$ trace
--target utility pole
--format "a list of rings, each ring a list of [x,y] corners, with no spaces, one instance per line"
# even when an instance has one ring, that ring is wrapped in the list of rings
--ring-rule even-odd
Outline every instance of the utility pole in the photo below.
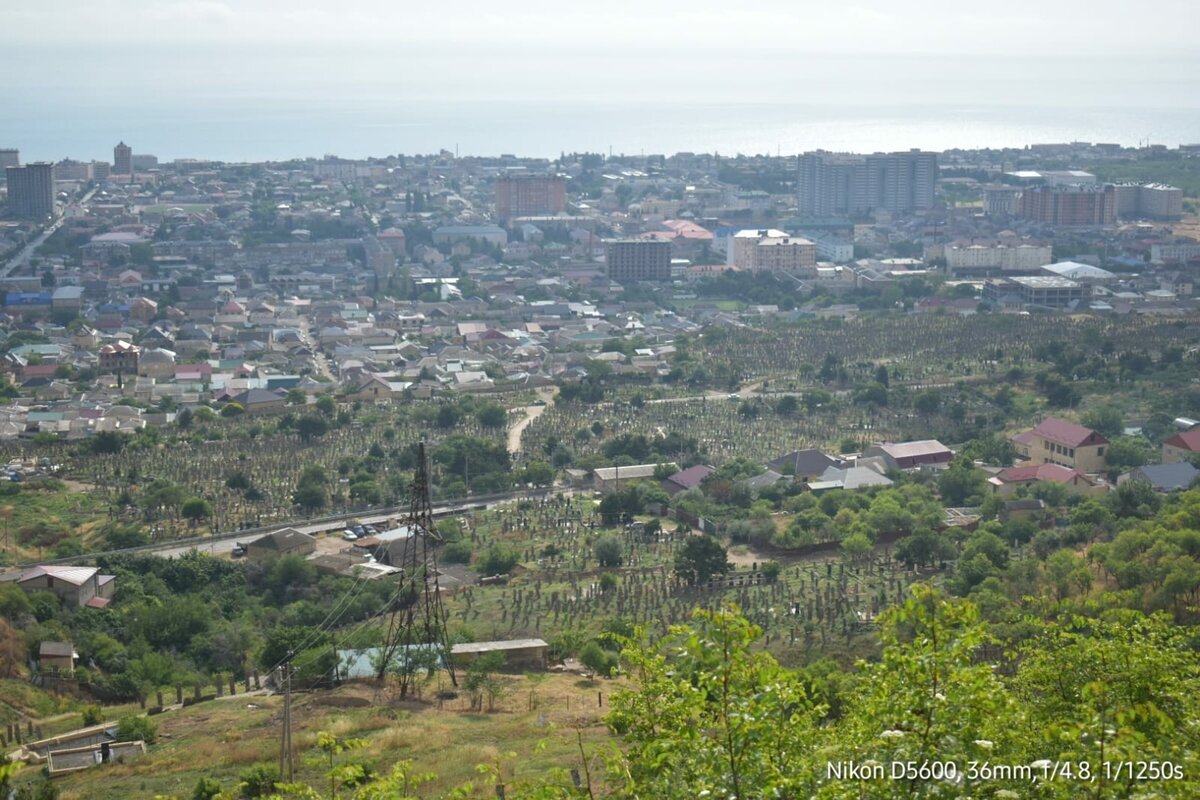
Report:
[[[294,767],[291,730],[291,663],[295,651],[289,651],[282,667],[284,692],[283,727],[281,739],[280,762],[279,770],[281,781],[290,782],[294,779]]]

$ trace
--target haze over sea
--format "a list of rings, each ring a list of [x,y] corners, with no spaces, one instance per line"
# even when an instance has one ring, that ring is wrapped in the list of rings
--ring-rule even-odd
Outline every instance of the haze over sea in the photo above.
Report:
[[[0,73],[13,77],[0,83],[0,146],[20,147],[23,159],[111,159],[113,143],[124,139],[139,153],[236,161],[275,160],[331,154],[352,158],[456,150],[463,155],[555,156],[564,151],[631,153],[717,152],[723,155],[798,152],[818,148],[854,151],[1004,147],[1073,140],[1176,145],[1200,142],[1200,58],[1124,59],[1037,56],[1018,60],[979,57],[718,55],[676,70],[670,52],[657,57],[562,50],[562,70],[546,70],[544,51],[537,62],[478,48],[467,57],[412,48],[399,53],[384,48],[238,51],[235,58],[221,47],[62,49],[30,53],[17,46],[0,53]]]

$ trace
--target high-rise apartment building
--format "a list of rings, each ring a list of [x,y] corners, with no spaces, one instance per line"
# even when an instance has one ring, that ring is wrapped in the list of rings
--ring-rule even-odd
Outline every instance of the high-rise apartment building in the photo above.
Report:
[[[1116,186],[1110,184],[1099,185],[1078,185],[1038,186],[1026,188],[1022,194],[1020,204],[1020,216],[1027,220],[1058,226],[1104,226],[1116,224],[1118,202]]]
[[[120,175],[133,175],[132,148],[122,141],[114,147],[114,160],[113,173]]]
[[[11,166],[15,167],[20,165],[19,150],[15,148],[0,148],[0,171]]]
[[[669,281],[671,277],[671,243],[666,241],[640,240],[618,240],[607,243],[606,258],[607,273],[610,279],[621,283],[643,281]]]
[[[1179,188],[1162,184],[1119,184],[1116,188],[1117,193],[1118,215],[1124,217],[1145,217],[1157,219],[1179,219],[1183,212],[1183,192]]]
[[[566,205],[566,179],[558,176],[529,174],[508,174],[497,177],[495,184],[495,202],[497,218],[506,221],[516,217],[554,215],[564,213]]]
[[[868,155],[838,154],[819,151],[800,155],[797,188],[798,211],[803,216],[825,217],[843,214],[859,215],[875,210],[908,213],[932,207],[938,171],[937,153],[914,150],[906,152],[882,153]]]
[[[54,176],[54,165],[49,162],[35,162],[24,166],[10,166],[5,169],[8,191],[8,202],[10,214],[19,218],[40,219],[53,215],[55,209],[54,202],[55,191]]]

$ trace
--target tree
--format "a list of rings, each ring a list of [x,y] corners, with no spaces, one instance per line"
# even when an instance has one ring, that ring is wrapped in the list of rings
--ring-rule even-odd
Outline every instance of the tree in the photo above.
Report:
[[[725,548],[713,538],[706,535],[691,536],[675,556],[674,571],[676,575],[690,585],[706,583],[714,576],[724,574],[731,569]]]
[[[124,435],[113,431],[101,431],[93,436],[90,441],[90,448],[93,453],[102,454],[115,454],[121,452],[129,439]]]
[[[309,442],[315,438],[319,438],[327,433],[329,429],[329,423],[323,416],[315,415],[303,415],[297,420],[296,427],[297,432],[303,441]]]
[[[597,641],[593,640],[587,643],[579,653],[579,661],[595,675],[609,676],[619,663],[616,655],[602,647]]]
[[[287,405],[306,405],[307,397],[302,389],[297,388],[293,388],[288,390],[286,398],[287,398]]]
[[[222,417],[229,418],[239,416],[245,413],[245,408],[242,404],[235,402],[227,402],[222,408],[220,414]]]
[[[528,463],[524,470],[524,482],[539,486],[550,486],[554,481],[556,473],[553,467],[545,461],[535,460]]]
[[[624,638],[622,656],[634,681],[633,688],[614,693],[607,723],[623,738],[623,748],[614,772],[623,776],[622,796],[651,798],[715,797],[745,799],[761,797],[817,797],[818,769],[808,766],[821,743],[821,720],[825,711],[810,699],[802,679],[781,667],[767,651],[751,646],[763,633],[731,608],[695,611],[690,625],[675,625],[652,648]]]
[[[966,460],[958,457],[950,467],[942,472],[937,481],[938,490],[944,502],[950,506],[961,506],[969,503],[974,504],[981,503],[987,488],[987,474]]]
[[[1120,435],[1125,427],[1122,415],[1118,409],[1110,405],[1104,405],[1086,412],[1081,417],[1081,421],[1084,426],[1091,428],[1111,439]]]
[[[499,428],[504,426],[507,421],[507,412],[504,406],[498,403],[490,402],[481,406],[476,412],[476,418],[481,427],[488,428]]]
[[[1112,439],[1106,452],[1105,459],[1109,476],[1113,477],[1130,469],[1150,463],[1156,455],[1148,440],[1140,436],[1119,436]]]
[[[486,576],[507,574],[515,567],[519,560],[519,554],[513,547],[494,541],[480,556],[476,564],[476,569],[479,574]]]
[[[181,513],[183,517],[194,523],[207,518],[212,515],[212,507],[208,500],[198,497],[192,497],[185,501],[181,508]]]
[[[333,397],[326,395],[321,395],[317,400],[315,405],[318,411],[327,417],[332,417],[336,411],[336,403]]]
[[[605,536],[597,540],[594,545],[593,550],[600,567],[608,568],[620,566],[622,559],[622,549],[620,541],[615,536]]]
[[[917,395],[913,403],[914,410],[923,416],[930,416],[937,412],[941,405],[941,397],[940,393],[934,390],[925,390]]]
[[[239,470],[229,475],[225,482],[226,487],[232,490],[239,491],[244,491],[251,487],[251,482],[248,476],[243,472]]]

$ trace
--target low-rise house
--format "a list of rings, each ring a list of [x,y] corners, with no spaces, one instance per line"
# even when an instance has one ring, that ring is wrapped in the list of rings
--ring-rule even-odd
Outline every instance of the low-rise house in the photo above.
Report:
[[[17,586],[26,592],[49,591],[59,596],[63,602],[71,605],[104,608],[111,602],[115,588],[115,577],[110,575],[102,575],[98,569],[93,567],[60,565],[43,565],[29,568],[23,571],[17,579]]]
[[[705,465],[696,465],[675,473],[663,480],[661,486],[672,496],[689,489],[699,487],[703,480],[717,471],[711,466]]]
[[[1029,486],[1043,481],[1061,484],[1074,493],[1090,496],[1102,494],[1107,491],[1107,485],[1090,477],[1079,470],[1057,464],[1045,463],[1012,467],[1000,471],[989,480],[994,492],[1001,496],[1011,496],[1020,486]]]
[[[1166,464],[1179,463],[1187,460],[1189,456],[1200,452],[1200,429],[1194,429],[1175,434],[1163,441],[1162,448],[1162,462]]]
[[[1118,476],[1117,484],[1121,485],[1130,481],[1146,481],[1158,492],[1165,493],[1185,490],[1191,487],[1200,475],[1200,470],[1188,462],[1179,462],[1140,466]]]
[[[805,480],[818,477],[830,468],[842,469],[847,464],[841,459],[828,455],[818,449],[805,449],[795,451],[778,457],[768,462],[767,467],[784,475],[791,475],[797,480]]]
[[[831,467],[816,479],[807,483],[811,491],[818,493],[834,489],[856,490],[873,486],[887,486],[893,484],[892,480],[871,467],[857,465],[844,468]]]
[[[44,673],[48,672],[63,675],[74,674],[75,664],[79,657],[72,643],[59,641],[43,641],[39,648],[39,668]]]
[[[954,452],[937,440],[920,440],[900,443],[883,443],[868,447],[863,455],[867,457],[881,457],[889,469],[904,470],[916,469],[924,467],[938,467],[949,463],[954,456]]]
[[[1055,464],[1091,474],[1103,472],[1106,466],[1105,455],[1109,441],[1101,434],[1089,428],[1049,416],[1029,432],[1012,437],[1012,441],[1022,459],[1037,464]]]
[[[633,481],[646,480],[653,480],[659,464],[643,464],[603,468],[598,468],[593,471],[593,484],[599,491],[618,491]],[[677,469],[677,465],[672,463],[665,466]]]
[[[247,558],[254,561],[263,561],[281,557],[287,555],[297,555],[306,556],[314,552],[316,548],[316,540],[311,536],[293,528],[285,528],[257,539],[244,545]]]
[[[242,405],[246,413],[252,415],[263,415],[277,413],[281,413],[286,410],[286,395],[275,391],[255,388],[247,390],[232,397],[231,401]]]

